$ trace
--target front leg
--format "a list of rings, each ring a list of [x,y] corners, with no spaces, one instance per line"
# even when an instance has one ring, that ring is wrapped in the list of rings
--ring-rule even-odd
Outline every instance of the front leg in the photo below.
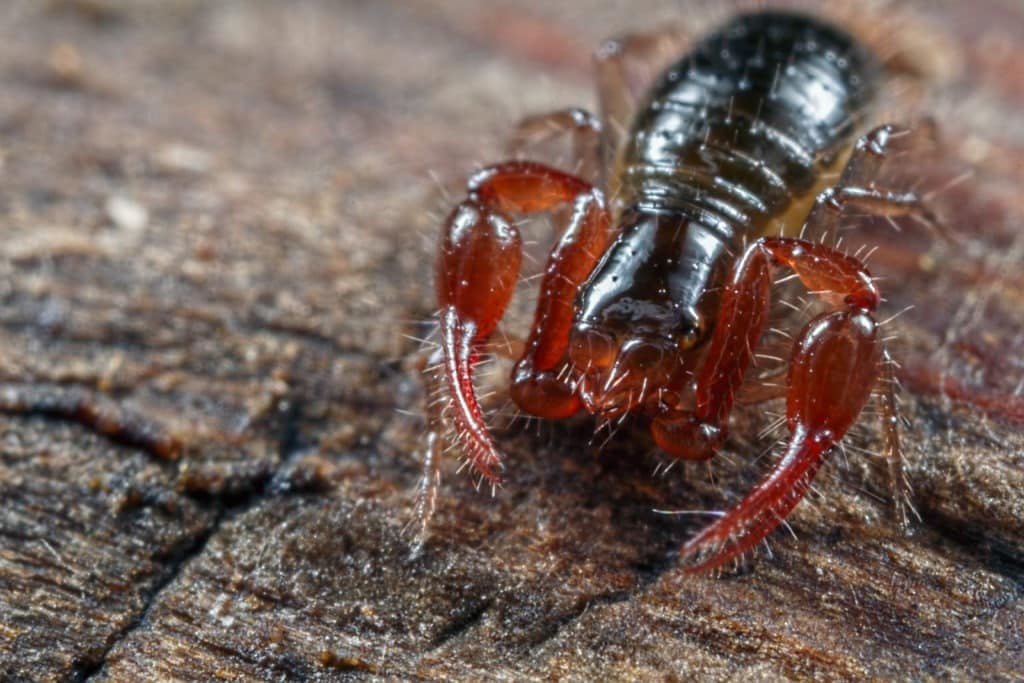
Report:
[[[538,146],[546,146],[568,137],[571,143],[571,154],[569,167],[575,175],[591,183],[595,180],[601,167],[600,156],[602,129],[600,121],[593,115],[581,108],[569,108],[527,117],[521,120],[507,146],[509,154],[516,158],[536,157],[536,154],[527,154],[531,150],[537,151]]]
[[[913,218],[947,242],[956,242],[947,228],[932,210],[925,196],[906,186],[905,178],[895,182],[886,178],[890,165],[914,168],[927,164],[929,157],[941,149],[935,124],[930,120],[923,120],[909,126],[886,124],[873,129],[858,140],[836,185],[826,189],[818,196],[807,218],[802,231],[820,238],[827,235],[837,238],[841,220],[849,209],[868,215],[889,218],[906,217]]]
[[[787,381],[787,421],[791,436],[783,456],[772,471],[742,501],[686,544],[681,556],[703,555],[692,571],[716,568],[747,551],[768,536],[803,497],[828,451],[840,441],[866,404],[878,375],[882,351],[873,315],[880,295],[867,269],[858,261],[821,244],[786,238],[764,238],[750,246],[741,258],[724,293],[719,320],[698,383],[696,410],[693,415],[671,414],[657,418],[652,426],[656,440],[671,453],[683,458],[709,458],[724,439],[726,420],[752,358],[766,319],[772,267],[786,266],[797,274],[806,288],[837,308],[811,320],[795,343]]]
[[[601,193],[579,178],[537,163],[516,161],[491,166],[475,174],[468,183],[468,198],[455,208],[446,220],[436,280],[441,340],[439,378],[445,396],[440,406],[434,406],[426,435],[426,471],[419,495],[418,512],[422,540],[436,494],[446,418],[450,419],[460,447],[474,471],[493,486],[500,483],[501,458],[484,421],[473,384],[473,367],[508,306],[518,278],[521,259],[521,236],[508,215],[549,211],[568,202],[573,208],[569,222],[550,256],[538,300],[534,324],[523,355],[513,371],[512,395],[520,406],[535,414],[551,417],[565,416],[577,412],[579,404],[570,386],[556,373],[567,348],[575,291],[590,272],[610,240],[610,221]]]

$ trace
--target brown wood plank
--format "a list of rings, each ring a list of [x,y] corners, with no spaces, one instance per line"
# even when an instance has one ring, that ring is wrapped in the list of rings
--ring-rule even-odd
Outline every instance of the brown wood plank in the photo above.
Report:
[[[678,466],[660,477],[642,434],[624,434],[596,456],[588,420],[500,436],[510,461],[508,484],[493,498],[475,490],[450,462],[434,535],[420,559],[411,558],[403,528],[412,508],[423,397],[412,337],[427,334],[437,221],[467,170],[500,157],[502,137],[519,116],[568,105],[594,105],[587,54],[605,36],[654,26],[681,11],[676,1],[567,3],[521,2],[238,2],[69,0],[0,7],[0,635],[0,678],[7,680],[431,680],[1016,679],[1024,659],[1024,336],[1024,198],[1024,70],[1014,42],[1024,31],[1024,8],[1015,3],[903,4],[874,23],[905,22],[895,34],[922,67],[955,164],[973,175],[938,194],[941,211],[966,238],[964,247],[931,249],[926,235],[867,225],[860,238],[881,245],[871,262],[888,298],[885,316],[915,305],[893,323],[906,391],[908,469],[922,521],[900,532],[868,455],[881,441],[871,419],[818,479],[814,496],[771,541],[775,556],[720,578],[686,575],[673,553],[701,523],[700,517],[658,515],[652,509],[719,509],[740,497],[760,471],[759,411],[740,413],[728,451],[712,466]]]

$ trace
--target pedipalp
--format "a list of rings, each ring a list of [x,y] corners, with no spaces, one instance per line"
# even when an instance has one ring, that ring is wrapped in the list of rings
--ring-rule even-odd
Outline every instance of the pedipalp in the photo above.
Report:
[[[502,460],[484,420],[473,384],[473,368],[511,300],[521,263],[522,239],[510,215],[544,212],[571,202],[571,216],[548,260],[530,336],[513,371],[512,398],[532,414],[561,418],[580,409],[571,383],[559,376],[559,367],[565,355],[572,315],[570,301],[610,239],[610,220],[601,193],[580,178],[534,162],[512,161],[485,168],[473,175],[467,183],[467,197],[447,217],[437,273],[443,383],[447,392],[446,405],[429,423],[427,469],[419,498],[420,515],[432,514],[437,478],[439,456],[436,450],[446,413],[472,469],[493,486],[499,485]]]

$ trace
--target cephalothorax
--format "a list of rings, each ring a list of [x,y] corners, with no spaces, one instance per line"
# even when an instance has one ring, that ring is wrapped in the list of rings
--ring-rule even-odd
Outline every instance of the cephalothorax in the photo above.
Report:
[[[842,31],[804,14],[762,12],[738,16],[670,66],[632,114],[621,90],[628,53],[653,44],[651,37],[611,42],[598,52],[603,122],[577,109],[530,119],[523,128],[545,127],[574,135],[583,165],[603,166],[604,190],[577,176],[543,164],[518,160],[487,167],[470,178],[467,197],[446,219],[437,273],[442,381],[448,393],[444,412],[432,420],[420,514],[429,517],[445,427],[452,427],[473,469],[488,482],[498,483],[502,460],[479,409],[472,381],[474,363],[505,311],[519,274],[522,243],[512,217],[569,206],[568,220],[552,251],[541,284],[533,326],[511,375],[511,398],[525,412],[546,418],[564,418],[583,410],[607,420],[628,412],[647,416],[656,444],[676,459],[709,459],[724,443],[729,415],[765,328],[774,271],[786,268],[831,309],[811,319],[793,342],[786,384],[779,392],[760,391],[760,400],[784,395],[790,437],[782,457],[748,496],[682,547],[682,556],[699,556],[694,569],[718,567],[761,542],[802,498],[826,455],[854,423],[886,365],[874,314],[881,298],[877,285],[861,262],[807,236],[834,234],[842,210],[850,206],[874,215],[932,217],[916,194],[875,184],[878,169],[894,152],[909,153],[933,145],[931,126],[881,126],[856,139],[866,127],[881,76],[881,66],[872,53]],[[882,398],[890,457],[898,455],[895,403],[890,389]],[[616,143],[610,122],[632,121],[627,137]]]

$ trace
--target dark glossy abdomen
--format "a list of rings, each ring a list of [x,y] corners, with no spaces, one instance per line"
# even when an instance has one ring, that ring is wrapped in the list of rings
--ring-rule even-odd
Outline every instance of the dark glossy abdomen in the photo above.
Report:
[[[792,197],[807,193],[814,185],[821,170],[848,146],[875,93],[879,67],[874,57],[854,40],[833,27],[801,14],[760,13],[737,18],[666,72],[634,122],[620,168],[624,205],[659,212],[680,212],[692,218],[719,226],[723,233],[752,232],[786,209]]]
[[[881,68],[873,55],[846,34],[809,16],[779,12],[765,12],[740,16],[701,43],[662,76],[633,123],[611,187],[620,214],[621,236],[594,272],[578,301],[577,323],[598,325],[624,333],[629,311],[647,310],[632,321],[663,337],[675,335],[714,314],[715,296],[741,243],[755,239],[797,199],[814,190],[822,172],[848,149],[874,97]]]

